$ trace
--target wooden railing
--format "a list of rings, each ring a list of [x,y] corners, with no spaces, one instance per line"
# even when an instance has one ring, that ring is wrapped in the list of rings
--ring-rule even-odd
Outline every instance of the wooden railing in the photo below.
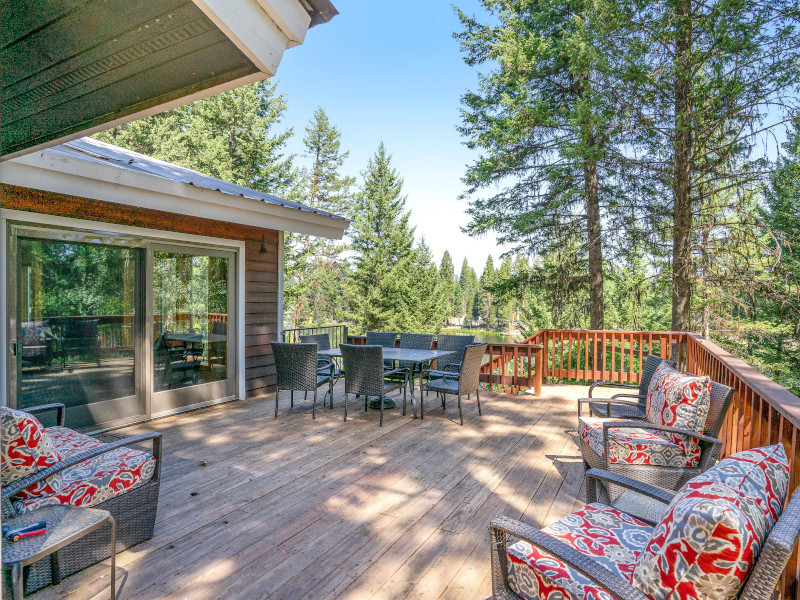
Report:
[[[591,330],[541,330],[522,343],[542,344],[545,364],[544,377],[584,381],[609,381],[625,383],[639,383],[642,364],[649,353],[664,357],[672,357],[676,350],[679,357],[685,356],[686,333],[677,332],[662,332]]]
[[[533,389],[536,396],[540,395],[543,378],[543,346],[533,343],[521,344],[486,344],[486,357],[481,368],[480,380],[484,385],[484,389],[491,389],[514,394]],[[365,344],[367,337],[349,335],[348,343],[359,345]],[[433,349],[437,349],[437,340],[433,341]],[[394,345],[399,346],[399,338]]]

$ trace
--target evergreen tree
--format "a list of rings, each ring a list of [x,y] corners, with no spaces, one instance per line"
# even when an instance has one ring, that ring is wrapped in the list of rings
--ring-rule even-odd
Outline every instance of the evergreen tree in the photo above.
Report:
[[[414,252],[414,263],[410,285],[413,301],[409,307],[416,324],[410,331],[438,333],[443,324],[449,308],[448,303],[448,297],[452,292],[452,286],[448,286],[433,260],[432,253],[423,238]]]
[[[474,320],[475,298],[478,287],[478,283],[477,276],[473,268],[469,265],[466,256],[462,263],[459,279],[462,295],[462,315],[464,319],[463,323],[465,327],[470,327]]]
[[[291,326],[316,325],[343,320],[346,308],[344,302],[346,295],[347,263],[344,256],[346,247],[344,242],[296,234],[287,233],[285,240],[285,285],[286,305],[290,307]],[[350,212],[350,189],[354,183],[354,178],[341,175],[341,169],[349,153],[341,151],[341,133],[329,120],[325,112],[319,107],[315,112],[305,131],[304,143],[307,157],[311,159],[311,167],[302,171],[302,202],[308,206],[337,214]]]
[[[291,129],[280,132],[274,131],[284,116],[287,107],[285,96],[277,93],[275,82],[262,81],[216,95],[167,112],[114,128],[95,135],[97,139],[121,146],[232,182],[271,193],[284,193],[292,187],[296,177],[292,164],[292,157],[283,155],[285,145],[292,133]]]
[[[613,202],[616,186],[611,184],[623,165],[623,155],[615,149],[624,125],[615,109],[611,48],[605,43],[606,31],[616,19],[613,3],[601,0],[483,0],[483,7],[489,12],[492,25],[482,24],[458,10],[465,31],[457,34],[467,65],[489,67],[478,74],[481,89],[465,94],[462,131],[469,147],[484,151],[479,160],[470,167],[465,178],[471,200],[469,233],[477,235],[494,229],[501,243],[514,244],[517,250],[537,254],[545,242],[579,240],[586,250],[582,257],[585,273],[579,274],[579,282],[589,287],[591,324],[595,329],[603,329],[603,244],[601,206]],[[475,197],[479,190],[500,188],[500,192],[487,199]]]
[[[479,281],[479,287],[477,296],[476,305],[478,311],[478,316],[489,329],[495,329],[497,326],[497,316],[496,307],[493,301],[492,291],[496,281],[496,276],[492,255],[488,257],[482,274]]]
[[[457,299],[457,293],[458,283],[455,278],[454,265],[449,251],[445,250],[442,259],[439,271],[440,284],[445,317],[455,316],[456,310],[460,311],[460,297]],[[455,307],[458,302],[459,306]]]
[[[405,198],[402,194],[403,182],[396,170],[391,166],[391,158],[382,142],[362,174],[363,184],[355,202],[354,222],[351,227],[354,269],[352,280],[354,303],[354,319],[362,330],[397,330],[413,331],[412,280],[414,275],[412,266],[415,257],[413,251],[414,229],[409,223],[410,213],[405,211]]]

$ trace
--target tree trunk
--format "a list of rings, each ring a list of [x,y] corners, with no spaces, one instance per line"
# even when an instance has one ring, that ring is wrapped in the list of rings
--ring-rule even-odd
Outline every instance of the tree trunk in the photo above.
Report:
[[[584,177],[586,204],[587,228],[588,266],[590,301],[590,328],[596,330],[604,329],[603,265],[599,196],[599,186],[596,162],[586,160],[584,164]]]
[[[686,331],[690,328],[691,308],[691,236],[692,214],[691,179],[693,134],[692,130],[691,65],[691,0],[682,0],[679,5],[677,17],[676,30],[677,39],[675,64],[675,129],[673,138],[674,170],[673,190],[674,204],[672,319],[672,331]]]

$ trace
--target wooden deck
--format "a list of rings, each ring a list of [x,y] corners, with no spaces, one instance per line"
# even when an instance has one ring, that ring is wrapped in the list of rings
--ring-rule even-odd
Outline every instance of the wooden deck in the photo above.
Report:
[[[430,395],[424,421],[402,416],[400,408],[386,412],[384,426],[378,428],[378,411],[363,412],[363,404],[351,401],[348,423],[342,421],[341,383],[332,409],[318,407],[316,420],[311,419],[310,400],[289,408],[288,394],[282,395],[279,417],[273,418],[274,397],[247,400],[156,421],[123,430],[131,434],[155,430],[163,433],[165,454],[155,538],[117,555],[118,599],[368,599],[435,598],[482,599],[490,596],[487,526],[491,518],[504,514],[542,527],[583,505],[583,472],[574,435],[577,399],[587,388],[575,386],[544,386],[542,397],[482,393],[483,418],[478,417],[475,400],[465,401],[465,425],[460,428],[455,400],[449,400],[446,415]],[[61,585],[32,595],[34,599],[108,599],[108,566],[100,564],[64,580]]]

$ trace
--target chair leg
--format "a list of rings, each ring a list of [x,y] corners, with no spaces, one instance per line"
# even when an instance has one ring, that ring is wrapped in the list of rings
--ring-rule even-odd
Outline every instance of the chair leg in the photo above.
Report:
[[[315,411],[317,400],[317,389],[315,389],[314,392],[312,408],[312,419],[315,419]]]
[[[304,401],[308,400],[307,399],[307,391],[304,391]]]
[[[458,398],[458,405],[459,411],[460,423],[463,427],[463,417],[461,403],[461,396],[459,393]]]
[[[368,411],[368,404],[369,396],[365,395],[365,412]]]
[[[333,400],[334,382],[332,378],[329,385],[329,389],[330,397],[329,404],[331,411],[333,408]]]
[[[420,415],[420,419],[424,419],[424,398],[425,394],[422,388],[421,387],[419,397]],[[424,390],[428,392],[430,391],[428,390]]]
[[[482,416],[480,401],[479,395],[479,391],[480,390],[476,389],[476,397],[478,408],[479,416]]]
[[[384,402],[384,395],[382,394],[380,398],[381,402],[380,407],[380,417],[379,426],[382,427],[383,422]]]
[[[276,390],[275,403],[275,418],[277,418],[278,414],[278,408],[279,394],[279,390]]]
[[[348,397],[348,396],[347,392],[346,394],[345,392],[344,405],[344,422],[348,421],[347,420]]]
[[[293,396],[294,390],[291,390],[290,393],[290,407],[293,407]]]

